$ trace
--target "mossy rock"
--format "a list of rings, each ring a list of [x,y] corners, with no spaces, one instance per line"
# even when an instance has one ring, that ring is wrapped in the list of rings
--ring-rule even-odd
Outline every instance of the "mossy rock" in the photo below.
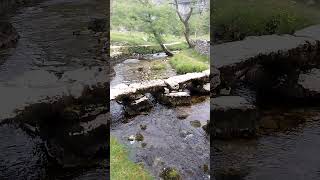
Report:
[[[170,168],[165,168],[163,172],[161,173],[160,177],[164,179],[165,180],[180,180],[182,179],[179,173],[179,171],[174,168],[172,168],[168,167]]]
[[[135,137],[135,140],[138,141],[143,141],[144,140],[144,136],[140,133],[137,133]]]

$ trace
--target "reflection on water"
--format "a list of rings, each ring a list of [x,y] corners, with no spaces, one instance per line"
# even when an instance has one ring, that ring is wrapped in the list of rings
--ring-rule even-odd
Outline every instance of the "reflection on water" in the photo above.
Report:
[[[302,180],[306,179],[311,180],[320,179],[320,156],[317,155],[320,149],[320,135],[319,131],[320,125],[320,112],[319,108],[305,108],[303,109],[294,110],[289,111],[283,110],[282,114],[287,114],[299,112],[301,117],[306,119],[306,122],[293,129],[268,135],[264,135],[256,139],[250,140],[242,140],[224,141],[214,140],[212,152],[211,157],[212,155],[216,179],[227,179],[237,175],[243,179],[253,180],[257,179],[261,180],[280,179]]]
[[[12,79],[21,79],[26,78],[22,75],[33,70],[38,70],[52,72],[57,75],[69,70],[73,70],[85,66],[99,64],[95,58],[96,52],[92,51],[97,43],[97,38],[94,34],[87,31],[87,25],[90,18],[92,16],[105,11],[105,7],[100,4],[105,4],[105,0],[48,0],[38,4],[34,4],[30,7],[21,8],[9,18],[10,22],[14,25],[21,37],[16,48],[5,50],[0,52],[0,87],[7,88]],[[43,143],[40,138],[31,136],[26,133],[16,125],[10,124],[0,124],[0,179],[91,179],[106,179],[108,162],[104,161],[97,167],[82,169],[61,169],[51,161],[48,161],[47,157],[43,148]],[[18,97],[13,90],[11,93],[13,97],[6,97],[10,101],[5,101],[1,98],[0,108],[6,109],[14,98],[21,97],[33,99],[30,97],[25,97],[20,93]],[[38,94],[46,91],[48,89],[35,88],[33,92]],[[78,36],[73,36],[73,31],[79,31],[82,33]],[[1,113],[0,117],[4,117]]]

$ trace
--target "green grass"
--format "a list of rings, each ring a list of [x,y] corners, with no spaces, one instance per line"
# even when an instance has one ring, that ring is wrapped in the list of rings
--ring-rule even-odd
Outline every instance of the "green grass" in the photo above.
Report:
[[[130,180],[152,180],[153,178],[142,166],[133,162],[129,160],[128,156],[128,152],[123,145],[120,144],[115,137],[111,137],[110,142],[110,169],[111,179],[114,180],[121,180],[125,179]]]
[[[112,44],[120,44],[132,46],[137,45],[157,45],[148,35],[148,34],[141,32],[125,32],[111,31],[110,35]],[[183,37],[178,37],[171,35],[164,35],[165,43],[181,42],[184,41]]]
[[[215,31],[217,40],[240,40],[247,36],[263,35],[268,34],[282,34],[286,33],[290,34],[297,30],[313,24],[320,23],[320,14],[319,7],[306,6],[305,3],[297,2],[290,0],[236,0],[238,1],[230,0],[225,0],[221,1],[215,1],[214,10],[211,16],[211,20],[213,24],[212,29]]]
[[[127,51],[128,54],[136,53],[141,54],[152,54],[156,53],[163,52],[162,48],[158,45],[154,45],[150,46],[133,46],[128,48]],[[167,47],[170,51],[174,51],[181,50],[189,48],[188,47],[187,43],[178,43],[180,44],[167,45]]]
[[[121,32],[111,31],[110,34],[111,39],[111,43],[121,43],[127,45],[152,45],[155,43],[153,43],[148,40],[148,36],[144,33],[140,32]]]
[[[172,67],[176,70],[178,74],[182,74],[194,72],[200,72],[205,70],[209,68],[209,58],[205,56],[198,54],[195,50],[191,49],[186,49],[188,50],[183,50],[183,51],[175,55],[170,59],[170,63]]]

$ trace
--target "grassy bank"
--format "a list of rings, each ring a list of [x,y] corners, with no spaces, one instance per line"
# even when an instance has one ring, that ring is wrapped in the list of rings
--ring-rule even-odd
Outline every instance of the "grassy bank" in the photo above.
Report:
[[[174,57],[170,59],[170,63],[172,67],[176,70],[178,74],[183,74],[193,72],[200,72],[205,70],[209,68],[209,58],[198,53],[193,49],[188,49],[184,50],[175,55],[174,56]]]
[[[144,45],[157,45],[148,35],[148,34],[141,32],[127,32],[111,31],[110,35],[112,44],[120,44],[129,46]],[[168,43],[183,42],[181,43],[185,42],[185,38],[181,36],[182,37],[179,37],[171,35],[167,35],[163,38],[165,39],[165,43],[170,44]],[[196,36],[196,37],[193,35],[190,36],[191,39],[202,39],[209,40],[210,38],[209,34],[205,35]]]
[[[122,44],[130,46],[141,45],[157,45],[153,40],[153,39],[148,36],[148,34],[141,32],[127,32],[111,31],[110,35],[112,44],[119,43],[117,44]],[[167,35],[164,37],[165,43],[182,42],[184,41],[183,37],[179,37],[171,35]]]
[[[315,6],[308,6],[300,1],[284,0],[240,0],[236,1],[232,0],[225,0],[223,1],[215,1],[214,9],[211,20],[213,25],[213,29],[215,33],[215,40],[222,40],[226,41],[235,40],[240,40],[247,36],[271,34],[276,34],[293,33],[295,30],[303,28],[310,25],[320,23],[320,14],[319,7]]]
[[[111,179],[114,180],[121,180],[125,179],[130,180],[151,180],[153,179],[151,175],[145,170],[143,168],[141,165],[136,164],[129,160],[128,156],[128,152],[123,145],[120,144],[115,137],[111,137],[110,142],[110,171]]]

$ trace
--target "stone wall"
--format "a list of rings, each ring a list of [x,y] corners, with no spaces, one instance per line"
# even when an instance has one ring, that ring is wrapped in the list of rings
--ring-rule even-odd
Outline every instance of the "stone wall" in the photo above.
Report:
[[[193,44],[196,51],[201,54],[207,56],[209,56],[210,52],[210,45],[208,41],[204,40],[194,40],[196,41],[192,41],[192,45]]]

